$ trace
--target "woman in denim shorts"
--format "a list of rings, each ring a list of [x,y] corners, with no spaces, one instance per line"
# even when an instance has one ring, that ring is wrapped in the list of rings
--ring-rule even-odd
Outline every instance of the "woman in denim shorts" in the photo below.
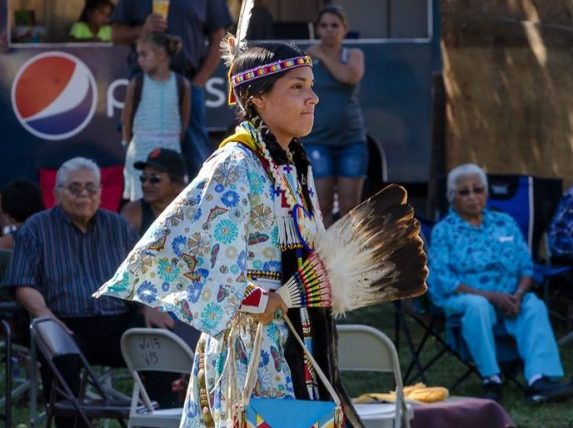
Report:
[[[362,50],[343,47],[342,42],[348,30],[348,24],[343,10],[339,6],[330,5],[323,8],[319,13],[317,21],[317,33],[320,38],[320,43],[312,46],[307,50],[314,60],[315,91],[321,100],[315,110],[315,121],[312,134],[304,139],[304,144],[310,159],[315,176],[319,201],[326,226],[331,225],[335,192],[338,197],[338,205],[340,216],[344,215],[360,202],[368,164],[368,149],[363,115],[358,100],[359,84],[364,74],[364,58]]]

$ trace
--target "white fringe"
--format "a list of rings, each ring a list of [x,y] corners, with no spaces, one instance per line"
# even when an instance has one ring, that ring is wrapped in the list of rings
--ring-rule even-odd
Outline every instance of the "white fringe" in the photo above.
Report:
[[[279,234],[278,239],[278,243],[281,245],[287,245],[302,244],[297,234],[296,229],[295,223],[291,216],[286,217],[285,216],[281,217],[277,217],[277,222]]]

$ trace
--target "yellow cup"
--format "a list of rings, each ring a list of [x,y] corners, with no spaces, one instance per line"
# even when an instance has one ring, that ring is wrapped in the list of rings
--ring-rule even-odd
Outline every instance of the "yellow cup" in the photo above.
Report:
[[[153,13],[157,14],[161,16],[165,19],[167,19],[169,7],[169,0],[153,0]]]

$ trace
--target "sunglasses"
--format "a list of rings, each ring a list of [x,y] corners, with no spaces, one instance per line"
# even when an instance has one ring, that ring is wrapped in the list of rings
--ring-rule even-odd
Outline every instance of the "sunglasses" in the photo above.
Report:
[[[337,29],[341,27],[341,24],[337,23],[320,23],[319,26],[319,28],[324,29],[330,28],[335,29]]]
[[[470,193],[472,193],[476,195],[480,195],[484,193],[486,188],[482,187],[475,187],[473,188],[468,188],[462,189],[457,191],[457,194],[462,197],[466,197],[470,195]]]
[[[160,176],[154,175],[152,175],[148,176],[143,174],[139,177],[139,179],[142,184],[149,180],[150,184],[157,184],[161,182],[162,181]]]
[[[61,186],[64,188],[75,197],[80,197],[85,189],[89,196],[93,196],[97,194],[100,190],[100,186],[93,183],[82,184],[80,183],[73,183],[67,186]]]

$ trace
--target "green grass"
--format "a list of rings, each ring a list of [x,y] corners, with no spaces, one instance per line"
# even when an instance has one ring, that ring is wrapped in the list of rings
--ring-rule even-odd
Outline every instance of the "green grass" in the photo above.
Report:
[[[504,386],[502,404],[520,428],[573,428],[573,417],[572,402],[542,405],[533,407],[526,405],[523,393],[511,383]],[[371,325],[381,330],[394,340],[394,310],[392,305],[386,304],[356,311],[343,320],[344,323],[359,323]],[[355,396],[363,392],[387,392],[391,387],[391,377],[369,374],[354,373],[350,375],[344,375],[344,380],[351,395]],[[455,379],[464,372],[465,367],[454,358],[446,355],[427,372],[428,386],[450,386]],[[481,390],[479,379],[472,374],[454,393],[455,395],[478,396]],[[14,428],[21,424],[28,424],[28,404],[24,399],[15,404],[13,411]],[[398,349],[403,372],[411,361],[411,356],[404,338],[404,334],[401,334],[401,340]],[[559,348],[566,372],[569,377],[573,372],[573,354],[570,347]],[[433,341],[429,341],[422,356],[422,361],[427,361],[439,349],[439,345]],[[413,320],[406,315],[406,320],[413,335],[414,342],[417,343],[423,332]],[[130,389],[130,381],[124,381],[120,386],[120,390],[129,393]],[[564,333],[558,326],[557,336]],[[111,427],[119,426],[112,422]]]

